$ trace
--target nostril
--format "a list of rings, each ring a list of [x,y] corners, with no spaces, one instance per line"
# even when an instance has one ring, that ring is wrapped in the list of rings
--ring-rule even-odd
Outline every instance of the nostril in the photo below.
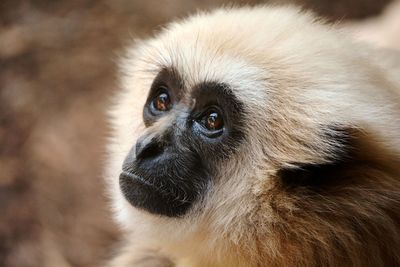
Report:
[[[159,155],[163,153],[164,149],[161,143],[153,140],[148,143],[142,146],[138,144],[136,147],[136,158],[139,159],[144,159],[157,157]]]

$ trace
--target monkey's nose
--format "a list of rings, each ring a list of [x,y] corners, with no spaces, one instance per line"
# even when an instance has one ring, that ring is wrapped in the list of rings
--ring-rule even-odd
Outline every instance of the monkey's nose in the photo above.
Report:
[[[137,141],[136,146],[136,159],[142,160],[147,159],[151,159],[156,158],[161,155],[164,151],[164,147],[162,143],[158,140],[155,138],[141,138]]]

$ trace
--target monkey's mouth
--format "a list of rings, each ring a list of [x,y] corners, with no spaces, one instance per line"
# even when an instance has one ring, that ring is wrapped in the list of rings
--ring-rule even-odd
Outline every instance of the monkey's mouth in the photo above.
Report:
[[[124,176],[129,179],[133,179],[137,180],[142,183],[146,186],[155,190],[160,191],[160,189],[158,189],[158,187],[149,181],[142,177],[133,173],[128,172],[124,171],[123,171],[120,176],[120,180],[121,180],[121,176]]]
[[[134,173],[124,171],[120,175],[119,182],[121,190],[124,196],[131,205],[137,208],[142,209],[154,214],[163,215],[171,217],[175,217],[183,215],[191,205],[191,201],[188,200],[162,188],[151,182],[149,180]]]

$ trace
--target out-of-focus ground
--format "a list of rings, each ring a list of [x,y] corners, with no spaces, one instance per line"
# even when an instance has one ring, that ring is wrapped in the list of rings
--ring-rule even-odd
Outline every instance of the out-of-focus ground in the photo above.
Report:
[[[110,98],[117,88],[115,62],[116,56],[131,37],[146,37],[165,23],[195,10],[215,7],[232,1],[193,0],[143,1],[116,0],[112,1],[100,0],[96,1],[0,0],[0,267],[28,267],[99,266],[111,255],[119,237],[117,227],[113,224],[103,188],[102,167],[105,159],[104,146],[107,133],[105,113]],[[388,0],[377,1],[373,0],[293,0],[333,20],[360,19],[369,18],[352,24],[359,37],[392,48],[400,48],[400,0],[387,6]],[[254,4],[266,1],[233,1],[237,4]],[[383,16],[375,17],[381,13],[382,8],[386,8]]]

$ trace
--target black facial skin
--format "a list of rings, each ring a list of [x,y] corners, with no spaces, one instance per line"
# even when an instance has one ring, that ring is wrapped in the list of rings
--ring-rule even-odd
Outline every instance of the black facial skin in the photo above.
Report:
[[[151,136],[142,136],[132,148],[123,165],[123,171],[120,176],[120,187],[126,199],[134,206],[154,214],[172,217],[183,217],[196,201],[200,201],[206,190],[212,184],[217,165],[220,161],[228,158],[243,139],[243,134],[241,130],[243,122],[243,106],[234,96],[228,86],[220,83],[210,82],[199,84],[190,90],[185,90],[193,92],[188,99],[195,99],[194,106],[184,104],[184,87],[176,71],[169,69],[163,69],[154,81],[144,108],[143,117],[145,125],[149,128]],[[204,115],[211,109],[223,117],[223,127],[217,131],[207,130],[204,126]],[[153,101],[161,90],[167,91],[171,101],[171,107],[165,111],[160,111],[154,108]],[[152,132],[151,127],[156,121],[167,114],[174,114],[171,123],[164,132]]]

